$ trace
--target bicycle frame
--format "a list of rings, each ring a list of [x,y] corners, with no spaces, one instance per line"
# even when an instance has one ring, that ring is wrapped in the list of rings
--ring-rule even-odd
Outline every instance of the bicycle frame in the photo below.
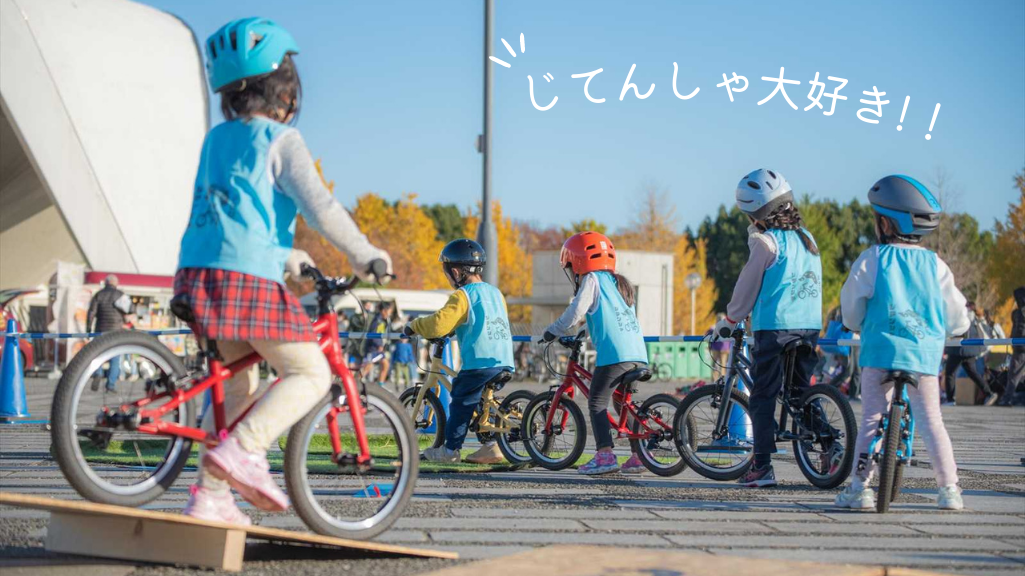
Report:
[[[723,396],[725,409],[719,411],[716,423],[716,430],[714,438],[717,440],[729,434],[728,429],[733,403],[727,400],[732,397],[732,393],[738,379],[742,380],[748,390],[753,389],[753,381],[749,373],[754,363],[743,353],[743,332],[739,330],[735,334],[733,344],[730,349],[727,361],[727,371],[723,378],[724,382]]]
[[[904,407],[902,421],[899,426],[906,430],[906,434],[902,434],[896,457],[899,462],[908,463],[913,455],[913,445],[915,422],[906,386],[903,382],[895,382],[894,400]],[[881,417],[877,435],[871,441],[867,450],[874,460],[878,460],[880,456],[877,452],[878,445],[885,436],[890,425],[888,412]]]
[[[440,398],[440,390],[442,386],[451,393],[452,389],[452,380],[458,373],[443,362],[443,353],[449,339],[431,340],[433,348],[431,356],[431,363],[427,379],[419,388],[412,410],[412,414],[419,414],[422,409],[426,392],[431,389]],[[496,410],[501,425],[496,426],[491,423],[489,416],[492,408],[498,408],[493,389],[486,387],[482,393],[481,400],[481,408],[475,419],[479,432],[498,433],[502,434],[511,432],[515,426],[509,420],[508,416]],[[428,415],[426,422],[429,427],[432,423],[433,415]]]
[[[630,400],[630,394],[623,391],[621,387],[617,387],[613,393],[613,403],[619,402],[622,407],[619,412],[619,417],[618,421],[608,412],[607,417],[614,430],[618,433],[620,438],[625,437],[631,440],[641,440],[646,438],[656,431],[647,424],[649,418],[668,431],[673,427],[656,417],[640,417]],[[589,398],[589,384],[593,378],[592,374],[578,364],[579,352],[579,346],[575,346],[572,350],[563,381],[556,389],[545,420],[544,429],[550,430],[559,404],[564,396],[570,399],[574,399],[577,388],[583,394],[584,398]],[[644,432],[634,433],[628,429],[628,423],[631,416],[636,418]],[[569,415],[563,414],[560,425],[564,427]]]
[[[192,440],[202,442],[209,447],[215,446],[248,414],[255,402],[230,424],[226,424],[224,382],[260,362],[262,358],[258,353],[254,352],[225,366],[220,358],[209,358],[209,375],[198,382],[194,380],[184,389],[177,388],[144,398],[122,407],[126,411],[131,408],[137,409],[140,423],[137,428],[139,432],[156,435],[188,438]],[[355,379],[348,367],[340,344],[337,317],[331,312],[323,311],[313,326],[320,349],[324,352],[332,371],[341,381],[341,387],[333,386],[332,390],[336,398],[343,392],[346,398],[346,405],[334,405],[327,415],[329,433],[333,451],[336,457],[342,452],[341,439],[338,432],[337,419],[339,415],[348,412],[351,416],[360,453],[356,458],[357,464],[365,464],[371,460],[369,444],[363,420],[364,413]],[[184,426],[161,420],[163,416],[207,391],[211,390],[215,429],[212,434],[197,427]],[[163,399],[169,400],[155,408],[145,408]],[[275,386],[280,380],[270,384]]]

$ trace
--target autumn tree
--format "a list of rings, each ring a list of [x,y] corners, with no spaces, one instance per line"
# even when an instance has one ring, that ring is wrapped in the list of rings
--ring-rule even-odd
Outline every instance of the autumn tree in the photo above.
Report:
[[[393,284],[395,288],[422,289],[438,289],[447,287],[447,283],[437,259],[444,243],[439,239],[433,220],[416,204],[416,195],[411,193],[404,194],[401,199],[393,204],[374,193],[366,193],[358,198],[354,214],[355,221],[373,244],[387,251],[391,256],[396,279]]]
[[[998,295],[1001,302],[1012,296],[1014,288],[1025,286],[1025,170],[1015,175],[1015,185],[1019,193],[1018,204],[1009,204],[1006,221],[995,223],[995,243],[990,251],[987,265],[989,282]]]
[[[496,226],[498,246],[499,274],[499,288],[506,297],[529,296],[532,291],[532,256],[524,249],[521,239],[521,230],[509,217],[503,217],[500,201],[492,201],[492,219]],[[469,238],[476,238],[480,220],[480,206],[476,211],[467,213],[464,223],[464,235]],[[509,312],[510,322],[530,322],[530,306],[511,306]],[[488,255],[490,261],[492,255]]]
[[[642,185],[632,218],[627,227],[619,231],[613,240],[618,249],[632,249],[657,252],[673,253],[676,243],[679,225],[675,204],[670,197],[668,189],[660,188],[655,182],[648,182]]]
[[[588,218],[576,222],[572,222],[568,228],[562,228],[561,231],[563,236],[568,237],[581,232],[590,231],[597,232],[603,234],[607,233],[607,226],[592,219]]]
[[[686,277],[695,272],[702,278],[702,282],[695,295],[695,330],[699,335],[714,324],[716,315],[715,303],[717,299],[717,289],[714,281],[707,274],[706,257],[707,248],[705,240],[699,239],[692,243],[686,235],[679,235],[674,250],[674,292],[673,296],[674,326],[677,332],[689,334],[691,323],[691,302],[690,291],[686,286]]]

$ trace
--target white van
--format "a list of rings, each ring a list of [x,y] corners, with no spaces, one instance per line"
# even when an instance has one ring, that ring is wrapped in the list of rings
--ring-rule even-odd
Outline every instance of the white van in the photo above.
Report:
[[[376,304],[382,301],[392,302],[395,306],[395,320],[406,322],[417,317],[433,313],[444,306],[450,295],[450,291],[440,290],[417,290],[357,288],[349,293],[341,296],[332,297],[332,308],[338,313],[350,317],[359,309],[361,303],[372,302]],[[317,307],[316,293],[312,292],[301,297],[300,301],[307,313],[314,319],[317,315]]]

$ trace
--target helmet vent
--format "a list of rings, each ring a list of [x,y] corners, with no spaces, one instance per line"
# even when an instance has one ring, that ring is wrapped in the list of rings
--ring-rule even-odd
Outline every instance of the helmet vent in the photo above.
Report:
[[[751,188],[757,190],[758,190],[762,187],[756,182],[748,180],[747,185]]]
[[[211,57],[214,59],[218,58],[217,57],[216,43],[213,41],[209,42],[209,46],[211,53]]]
[[[231,48],[232,50],[236,50],[238,49],[237,44],[237,33],[236,31],[232,31],[229,35],[230,42]]]
[[[602,257],[602,254],[598,253],[594,253],[588,258],[593,259],[597,259]]]
[[[585,250],[593,250],[597,248],[597,246],[596,244],[592,244],[585,247]]]
[[[775,178],[776,180],[777,176],[773,171],[769,170],[767,171],[774,180]]]
[[[220,44],[220,48],[223,50],[225,47],[225,43],[223,35],[219,37]]]

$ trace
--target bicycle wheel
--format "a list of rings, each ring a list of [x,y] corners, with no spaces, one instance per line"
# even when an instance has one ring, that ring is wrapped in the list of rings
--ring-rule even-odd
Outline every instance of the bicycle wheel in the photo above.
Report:
[[[686,469],[686,463],[675,446],[673,438],[673,420],[680,404],[678,399],[668,394],[657,394],[644,401],[639,410],[639,418],[633,418],[632,431],[635,435],[643,433],[642,423],[652,430],[647,438],[630,440],[631,449],[649,471],[661,476],[674,476]],[[691,432],[685,432],[686,437],[690,437]]]
[[[520,390],[512,393],[502,401],[499,410],[513,426],[512,430],[498,435],[498,446],[504,457],[511,463],[515,465],[522,465],[529,464],[532,460],[524,445],[521,430],[521,423],[526,406],[535,395],[527,390]]]
[[[427,390],[424,395],[424,401],[414,415],[414,404],[421,385],[418,384],[403,391],[399,397],[399,401],[413,426],[418,438],[417,442],[420,450],[440,447],[444,442],[447,420],[445,412],[437,395],[431,390]]]
[[[576,463],[583,452],[586,440],[586,426],[582,412],[572,399],[564,397],[557,404],[551,426],[545,430],[545,421],[554,398],[555,392],[547,392],[536,396],[525,406],[521,428],[525,447],[534,463],[549,470],[562,470]]]
[[[885,441],[880,456],[880,469],[879,484],[876,504],[877,512],[886,513],[894,497],[894,485],[896,477],[897,460],[896,456],[901,434],[901,421],[903,414],[903,407],[894,401],[891,406],[885,436]]]
[[[682,400],[673,420],[673,439],[677,449],[687,465],[706,478],[722,481],[734,480],[742,476],[749,468],[753,460],[753,440],[748,428],[749,416],[748,397],[734,388],[729,401],[730,417],[733,421],[721,432],[715,429],[720,410],[725,408],[723,401],[723,387],[715,385],[702,387],[690,393]]]
[[[892,485],[891,495],[890,499],[891,503],[897,500],[901,492],[902,478],[903,478],[904,462],[900,460],[897,460],[895,470],[894,479]]]
[[[655,365],[655,378],[660,381],[667,381],[673,379],[673,368],[667,363],[660,363]]]
[[[831,489],[841,485],[848,478],[853,466],[857,427],[854,413],[846,397],[836,388],[829,386],[813,386],[805,391],[799,400],[798,413],[801,421],[792,421],[792,432],[797,433],[811,433],[815,435],[815,440],[793,440],[793,447],[799,469],[812,485],[824,489]]]
[[[120,331],[100,336],[83,347],[66,368],[56,388],[50,417],[52,450],[62,473],[79,495],[93,502],[131,507],[143,505],[159,497],[173,484],[191,454],[192,441],[184,438],[152,435],[113,425],[109,420],[101,422],[105,412],[116,413],[124,406],[148,397],[154,398],[187,374],[182,362],[155,337],[138,332]],[[192,426],[196,424],[192,403],[188,402],[167,413],[161,420],[183,426]],[[141,374],[123,374],[121,379],[109,382],[102,368],[126,360],[142,367]],[[157,408],[164,400],[157,400],[147,408]]]
[[[359,451],[355,430],[345,407],[347,401],[344,393],[336,403],[331,395],[327,396],[306,416],[292,427],[287,439],[284,461],[284,474],[289,496],[298,515],[315,532],[331,536],[362,540],[373,538],[388,529],[404,512],[413,494],[419,470],[419,456],[412,424],[400,403],[389,393],[374,386],[365,386],[364,425],[373,459],[370,469],[360,469],[351,460]],[[342,454],[334,454],[331,437],[336,431],[341,442]]]

